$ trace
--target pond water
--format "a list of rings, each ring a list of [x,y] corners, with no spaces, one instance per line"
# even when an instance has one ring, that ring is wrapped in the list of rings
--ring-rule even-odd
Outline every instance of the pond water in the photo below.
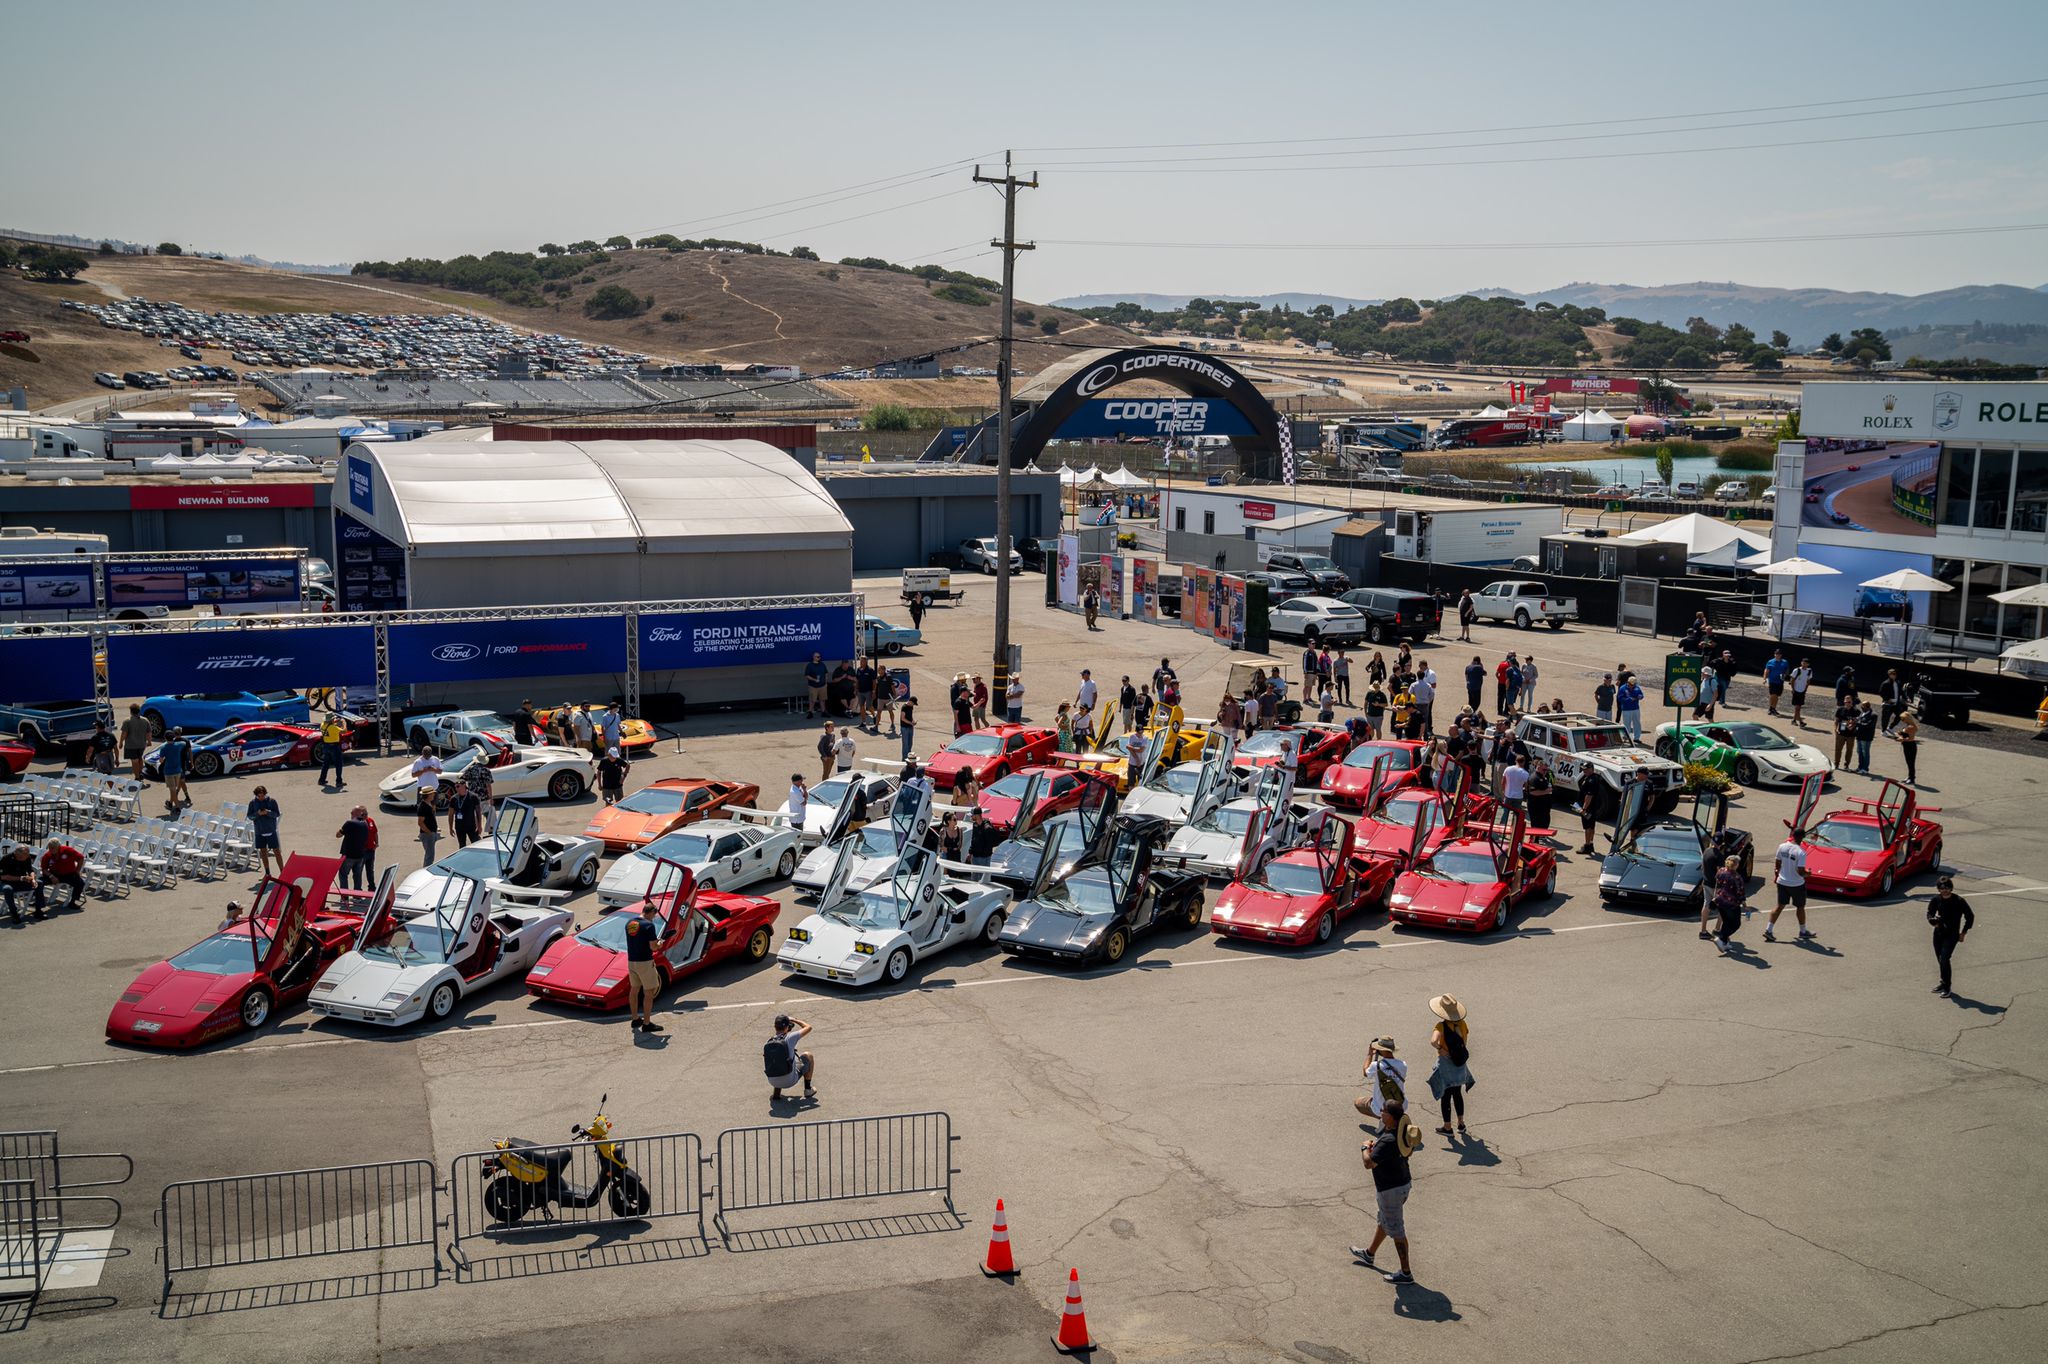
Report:
[[[1567,457],[1514,461],[1515,467],[1532,471],[1547,468],[1569,467],[1587,472],[1600,483],[1620,483],[1633,486],[1658,479],[1657,462],[1653,457],[1580,458]],[[1738,476],[1740,471],[1720,470],[1713,455],[1674,459],[1674,480],[1703,480],[1712,474],[1721,473]]]

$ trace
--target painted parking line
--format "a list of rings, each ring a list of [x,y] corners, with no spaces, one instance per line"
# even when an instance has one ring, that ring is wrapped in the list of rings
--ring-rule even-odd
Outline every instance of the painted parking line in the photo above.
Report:
[[[923,994],[944,994],[963,989],[1091,979],[1142,966],[1151,971],[1291,961],[1299,959],[1285,954],[1249,952],[1227,957],[1141,963],[1111,971],[1080,972],[1067,974],[1023,973],[966,981],[936,981],[882,994],[809,995],[782,999],[720,1002],[667,1011],[678,1016],[743,1009],[784,1008]],[[305,1038],[256,1044],[208,1054],[218,1056],[262,1056],[273,1052],[358,1045],[383,1041],[376,1035]],[[76,1061],[0,1069],[0,1077],[15,1076],[128,1064],[175,1061],[179,1053],[126,1054]],[[581,1017],[564,1017],[458,1027],[419,1036],[422,1041],[587,1024],[592,1020]],[[1545,937],[1563,933],[1664,924],[1663,920],[1635,919],[1506,935],[1514,937]],[[1385,951],[1445,945],[1457,939],[1443,938],[1370,944],[1372,950]],[[1340,950],[1367,950],[1368,944],[1360,943]]]

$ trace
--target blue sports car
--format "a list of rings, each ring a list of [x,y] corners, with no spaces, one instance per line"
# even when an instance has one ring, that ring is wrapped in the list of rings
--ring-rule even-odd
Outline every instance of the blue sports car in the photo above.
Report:
[[[308,724],[311,710],[303,695],[289,690],[258,692],[242,691],[152,696],[141,702],[144,715],[159,736],[176,727],[189,734],[210,734],[226,726],[257,721],[288,724]]]

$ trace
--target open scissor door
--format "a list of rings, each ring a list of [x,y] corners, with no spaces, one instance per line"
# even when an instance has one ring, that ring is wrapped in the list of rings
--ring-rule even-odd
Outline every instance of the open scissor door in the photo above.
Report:
[[[527,865],[539,832],[538,818],[533,808],[522,800],[506,799],[499,807],[493,824],[491,841],[497,864],[499,880],[510,880]]]
[[[378,885],[373,893],[353,944],[353,949],[358,952],[377,940],[387,928],[395,901],[396,875],[395,868],[386,868],[381,875]]]
[[[1793,817],[1787,824],[1796,838],[1811,830],[1815,813],[1826,779],[1826,772],[1816,772],[1808,775],[1801,781]]]
[[[894,843],[899,852],[918,838],[929,823],[932,790],[928,783],[921,781],[908,782],[897,791],[889,811],[889,821]]]
[[[1631,781],[1625,784],[1620,792],[1610,844],[1609,856],[1617,855],[1640,821],[1647,805],[1649,792],[1647,783]],[[1589,776],[1583,780],[1591,781]]]

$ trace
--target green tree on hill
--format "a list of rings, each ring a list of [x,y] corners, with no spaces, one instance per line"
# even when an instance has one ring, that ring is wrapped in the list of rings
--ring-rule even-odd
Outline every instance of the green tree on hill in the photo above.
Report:
[[[172,242],[161,242],[155,249],[157,254],[165,256],[181,256],[184,252],[179,244]]]
[[[21,268],[31,276],[47,280],[71,279],[88,267],[89,261],[82,253],[64,248],[40,246],[29,246],[20,253]]]
[[[558,244],[551,242],[547,242],[540,245],[537,249],[540,255],[550,257],[557,257],[565,254],[565,248]]]
[[[903,431],[911,429],[912,419],[909,409],[898,404],[879,404],[864,413],[861,420],[862,428],[871,431]]]
[[[1844,347],[1843,339],[1839,332],[1828,334],[1821,343],[1821,349],[1831,354],[1840,354]]]
[[[568,253],[580,254],[597,252],[600,248],[599,243],[587,239],[570,244],[567,248]]]
[[[630,250],[633,246],[633,240],[624,234],[616,234],[606,239],[602,246],[609,250]]]
[[[816,251],[806,246],[796,246],[789,253],[793,259],[811,261],[818,261],[820,257]]]
[[[584,303],[583,310],[586,316],[599,320],[614,320],[638,316],[653,308],[652,295],[641,298],[621,285],[609,284],[597,288]]]
[[[1792,343],[1789,335],[1781,330],[1774,330],[1771,335],[1771,345],[1779,351],[1788,351]]]

